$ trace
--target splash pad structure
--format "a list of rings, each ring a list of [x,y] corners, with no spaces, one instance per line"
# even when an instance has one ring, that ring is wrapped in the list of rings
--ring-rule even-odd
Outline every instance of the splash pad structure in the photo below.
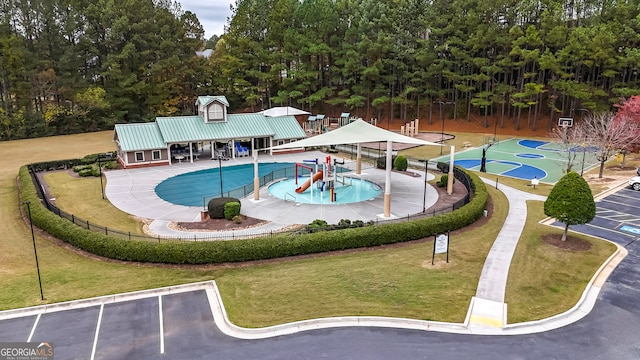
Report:
[[[318,159],[312,160],[303,160],[303,164],[296,164],[296,174],[295,178],[280,181],[271,185],[268,190],[271,195],[289,201],[308,204],[343,204],[370,200],[380,195],[383,190],[373,182],[356,178],[339,175],[336,168],[332,166],[331,157],[327,156],[324,163],[319,163]],[[309,176],[301,175],[308,171]],[[334,159],[335,165],[339,164]]]

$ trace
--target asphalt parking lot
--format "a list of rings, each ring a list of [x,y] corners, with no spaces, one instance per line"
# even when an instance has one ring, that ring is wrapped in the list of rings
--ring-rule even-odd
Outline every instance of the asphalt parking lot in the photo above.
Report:
[[[640,191],[636,191],[628,187],[625,187],[603,198],[596,202],[596,216],[589,224],[570,226],[570,230],[575,231],[610,240],[619,244],[625,246],[637,240],[640,236]],[[563,225],[558,222],[553,225]]]
[[[166,356],[170,358],[199,358],[209,352],[217,336],[222,336],[215,324],[208,299],[204,290],[163,295],[61,311],[48,312],[0,321],[0,338],[4,341],[18,341],[49,342],[54,344],[55,357],[61,359],[146,359]]]

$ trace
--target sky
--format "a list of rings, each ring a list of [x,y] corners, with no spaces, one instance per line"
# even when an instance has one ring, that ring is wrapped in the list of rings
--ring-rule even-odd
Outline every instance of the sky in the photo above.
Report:
[[[217,35],[219,36],[223,34],[227,18],[231,16],[230,5],[235,3],[235,0],[179,0],[182,6],[182,11],[191,11],[196,15],[205,31],[205,38],[208,39],[213,35]]]

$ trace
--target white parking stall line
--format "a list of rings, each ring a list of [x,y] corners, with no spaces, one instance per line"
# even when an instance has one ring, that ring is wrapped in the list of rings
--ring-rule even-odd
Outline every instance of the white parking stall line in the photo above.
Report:
[[[162,300],[162,295],[158,295],[159,307],[159,318],[160,338],[160,354],[164,354],[165,350],[164,345],[164,332],[163,321]]]
[[[102,317],[104,307],[104,303],[100,305],[100,308],[97,322],[95,334],[92,349],[91,355],[90,359],[93,360],[95,359],[95,356],[97,344]]]
[[[27,342],[31,342],[33,335],[41,317],[41,314],[39,313],[36,318],[30,333],[28,338],[27,341]]]

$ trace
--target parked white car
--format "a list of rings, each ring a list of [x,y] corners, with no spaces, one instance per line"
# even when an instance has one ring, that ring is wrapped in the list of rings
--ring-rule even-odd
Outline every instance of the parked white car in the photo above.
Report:
[[[630,186],[635,190],[640,191],[640,176],[633,176],[629,181],[629,186]]]

